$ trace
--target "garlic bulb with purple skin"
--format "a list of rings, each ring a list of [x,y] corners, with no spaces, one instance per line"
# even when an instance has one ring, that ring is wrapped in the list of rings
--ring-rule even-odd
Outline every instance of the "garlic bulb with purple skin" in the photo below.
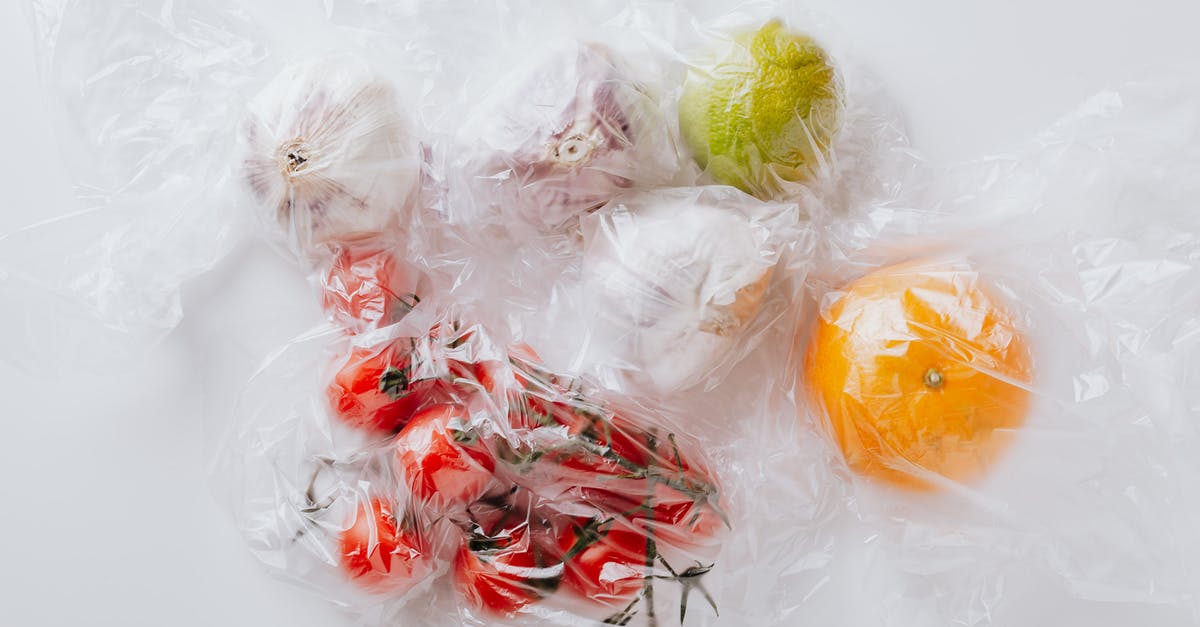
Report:
[[[553,230],[639,184],[654,185],[668,181],[678,167],[678,159],[658,102],[623,69],[607,48],[593,43],[558,51],[534,69],[505,79],[497,90],[480,105],[458,134],[459,152],[464,155],[459,169],[467,175],[467,206],[474,208],[471,217],[511,224],[514,219],[543,231]]]
[[[420,170],[415,143],[399,110],[392,86],[357,63],[322,62],[288,67],[252,101],[241,131],[243,175],[259,206],[261,218],[276,232],[282,232],[292,249],[302,257],[313,257],[327,244],[366,238],[397,227],[414,196]]]
[[[656,190],[622,198],[586,220],[582,281],[597,334],[597,343],[606,345],[600,361],[628,373],[638,386],[668,392],[687,388],[700,382],[742,339],[743,331],[761,307],[778,254],[765,228],[738,211],[738,202],[758,202],[730,187]]]

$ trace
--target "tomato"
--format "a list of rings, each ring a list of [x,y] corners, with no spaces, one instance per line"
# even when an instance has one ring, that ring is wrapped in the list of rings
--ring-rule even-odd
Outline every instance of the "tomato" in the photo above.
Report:
[[[339,543],[342,569],[355,581],[368,589],[394,591],[409,588],[433,570],[433,564],[419,537],[409,531],[399,528],[392,504],[380,499],[370,499],[370,513],[363,504],[359,505],[355,518],[351,526],[340,534]]]
[[[642,590],[647,569],[647,538],[641,534],[629,530],[609,528],[597,539],[583,535],[580,542],[568,554],[565,562],[562,583],[583,597],[603,605],[624,605]]]
[[[532,347],[527,344],[522,342],[518,342],[510,347],[508,351],[509,357],[511,361],[526,362],[533,364],[537,364],[541,361],[540,357]]]
[[[498,361],[490,360],[484,360],[477,362],[466,362],[450,359],[448,365],[450,375],[454,378],[477,382],[487,392],[494,392],[497,388],[497,381],[504,373],[504,364]]]
[[[529,604],[542,598],[557,587],[563,571],[561,560],[548,553],[542,544],[534,542],[527,528],[522,525],[509,530],[502,536],[491,538],[477,538],[469,541],[461,547],[455,559],[454,574],[457,589],[475,608],[497,615],[511,616]]]
[[[645,505],[650,486],[641,480],[616,482],[595,482],[591,484],[571,487],[567,498],[578,504],[584,504],[595,510],[597,516],[606,517],[610,516],[629,517],[637,516]]]
[[[492,350],[486,339],[480,340],[483,335],[477,334],[477,328],[473,326],[464,326],[458,321],[451,319],[435,323],[426,336],[445,355],[448,375],[455,380],[460,379],[479,384],[486,392],[491,393],[511,387],[519,381],[505,360],[485,358]],[[523,345],[517,345],[516,351],[522,354],[533,354]]]
[[[647,433],[626,427],[585,406],[564,406],[555,403],[555,410],[551,415],[555,422],[562,424],[575,421],[567,427],[572,440],[554,451],[546,458],[575,473],[575,479],[567,479],[580,485],[595,485],[599,482],[608,482],[615,478],[642,480],[653,470],[652,462],[656,459],[650,448],[651,444]]]
[[[541,360],[540,356],[526,343],[517,343],[508,349],[508,361],[513,367],[515,382],[521,387],[527,389],[533,387],[535,381],[543,383],[542,378],[536,371],[539,367]]]
[[[377,347],[355,347],[327,389],[327,397],[336,416],[349,426],[383,432],[395,432],[405,425],[418,410],[431,404],[449,402],[458,397],[451,383],[440,378],[411,379],[418,370],[412,339],[401,339],[390,343],[381,349]]]
[[[448,318],[436,323],[432,327],[429,332],[429,337],[437,341],[448,349],[456,349],[470,342],[476,333],[476,328],[472,326],[464,326],[463,322],[455,318]]]
[[[488,496],[467,505],[466,520],[461,522],[465,530],[476,535],[488,537],[504,536],[507,530],[526,524],[529,519],[533,495],[526,490],[514,487],[507,492]]]
[[[656,522],[673,524],[686,522],[690,525],[692,516],[703,510],[710,510],[719,520],[719,516],[708,504],[708,495],[700,491],[690,494],[683,493],[670,486],[640,479],[616,481],[599,481],[584,485],[572,486],[566,498],[575,503],[582,503],[596,509],[598,513],[609,516],[617,516],[633,519],[652,519]]]
[[[522,568],[532,567],[532,562],[503,557],[485,560],[476,553],[463,547],[456,556],[454,564],[455,582],[460,594],[478,609],[501,615],[512,615],[538,598],[536,593],[523,583],[522,577],[517,572]]]
[[[392,253],[382,250],[341,248],[336,254],[331,265],[322,278],[324,308],[333,321],[356,333],[398,322],[420,301],[416,293],[419,274],[401,267]]]
[[[529,464],[518,468],[524,476],[531,477],[544,487],[543,494],[561,493],[574,495],[565,498],[585,507],[595,505],[590,497],[591,493],[618,494],[635,498],[632,507],[640,506],[641,498],[653,485],[649,479],[665,472],[651,465],[652,455],[642,434],[615,427],[603,411],[589,404],[545,399],[540,395],[526,393],[510,395],[509,422],[530,446],[515,457],[514,464]],[[622,507],[615,514],[630,508]],[[511,457],[501,455],[507,462]]]
[[[645,429],[618,415],[614,415],[607,421],[597,424],[594,435],[599,444],[608,448],[610,456],[622,461],[623,465],[647,468],[661,459],[661,452],[658,447],[659,442]]]
[[[617,414],[602,423],[598,423],[592,431],[584,434],[599,445],[607,448],[605,457],[621,462],[623,467],[642,469],[645,473],[668,479],[705,483],[698,469],[694,469],[689,460],[689,451],[667,430],[636,422],[628,417]]]
[[[716,497],[698,488],[696,492],[685,493],[666,485],[658,484],[651,500],[651,511],[640,510],[630,517],[630,523],[635,527],[648,533],[652,531],[660,542],[682,549],[694,550],[702,546],[713,546],[722,539],[727,525],[721,513],[712,501]]]
[[[496,460],[470,425],[470,414],[462,404],[441,404],[420,411],[400,433],[394,442],[397,466],[414,497],[437,508],[464,507],[479,499],[492,486]]]
[[[700,547],[709,547],[716,546],[724,536],[727,525],[711,504],[698,503],[689,501],[685,503],[665,504],[654,507],[653,530],[660,542],[677,548],[695,551]]]
[[[573,437],[578,435],[591,425],[592,420],[589,416],[581,414],[570,402],[551,400],[541,395],[523,390],[514,390],[509,396],[509,421],[511,426],[518,429],[535,429],[543,427],[566,427],[566,435]]]
[[[576,479],[577,485],[572,485],[559,500],[572,503],[571,511],[585,511],[590,507],[599,518],[621,518],[636,530],[647,534],[652,533],[661,541],[682,549],[692,550],[698,547],[712,545],[720,541],[727,526],[723,515],[716,502],[718,497],[715,486],[690,476],[657,475],[650,479],[607,477],[594,474],[580,473]]]

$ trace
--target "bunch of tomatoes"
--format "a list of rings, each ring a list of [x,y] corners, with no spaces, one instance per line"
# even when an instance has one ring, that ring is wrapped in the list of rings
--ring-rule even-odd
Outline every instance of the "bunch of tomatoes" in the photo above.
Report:
[[[528,346],[498,347],[480,326],[469,326],[445,311],[418,337],[400,337],[379,332],[402,319],[421,302],[416,293],[421,284],[387,250],[339,249],[323,274],[324,305],[331,318],[356,336],[351,349],[338,359],[326,391],[330,416],[366,436],[363,441],[382,450],[386,477],[367,488],[337,539],[337,556],[342,574],[371,593],[399,595],[446,569],[461,599],[475,611],[494,616],[511,616],[536,603],[567,607],[623,624],[640,611],[653,613],[653,586],[675,582],[683,587],[680,613],[686,612],[687,593],[697,588],[713,604],[700,580],[711,568],[728,526],[716,480],[695,442],[641,411],[617,411],[582,394],[580,382],[548,372]]]

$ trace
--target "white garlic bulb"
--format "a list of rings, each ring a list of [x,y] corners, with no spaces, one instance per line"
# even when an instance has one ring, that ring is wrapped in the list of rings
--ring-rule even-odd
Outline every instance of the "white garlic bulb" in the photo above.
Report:
[[[730,188],[703,188],[699,190],[660,190],[620,200],[589,219],[585,230],[586,250],[583,262],[583,285],[599,330],[609,346],[605,360],[657,390],[678,390],[698,383],[737,342],[741,331],[760,308],[777,254],[768,240],[770,234],[729,203],[757,201]]]
[[[320,62],[288,67],[252,101],[242,129],[243,173],[268,225],[281,230],[295,251],[309,257],[323,244],[357,239],[395,228],[414,195],[420,171],[416,145],[400,113],[392,86],[363,66],[353,63]]]
[[[476,109],[457,135],[458,170],[468,177],[465,191],[469,196],[455,204],[471,212],[469,219],[481,218],[511,224],[516,220],[549,232],[574,217],[594,209],[637,184],[657,185],[671,178],[679,163],[658,102],[621,67],[609,49],[594,43],[556,51],[543,62],[506,78]]]

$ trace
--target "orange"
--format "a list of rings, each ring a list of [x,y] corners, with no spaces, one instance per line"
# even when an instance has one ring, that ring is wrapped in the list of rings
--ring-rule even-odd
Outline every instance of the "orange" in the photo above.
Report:
[[[819,319],[806,359],[807,388],[850,467],[865,476],[913,489],[932,489],[938,476],[964,483],[979,477],[1012,438],[1013,430],[1022,425],[1030,404],[1031,358],[1027,342],[1012,318],[986,290],[978,273],[961,267],[911,263],[880,269],[851,283]]]

